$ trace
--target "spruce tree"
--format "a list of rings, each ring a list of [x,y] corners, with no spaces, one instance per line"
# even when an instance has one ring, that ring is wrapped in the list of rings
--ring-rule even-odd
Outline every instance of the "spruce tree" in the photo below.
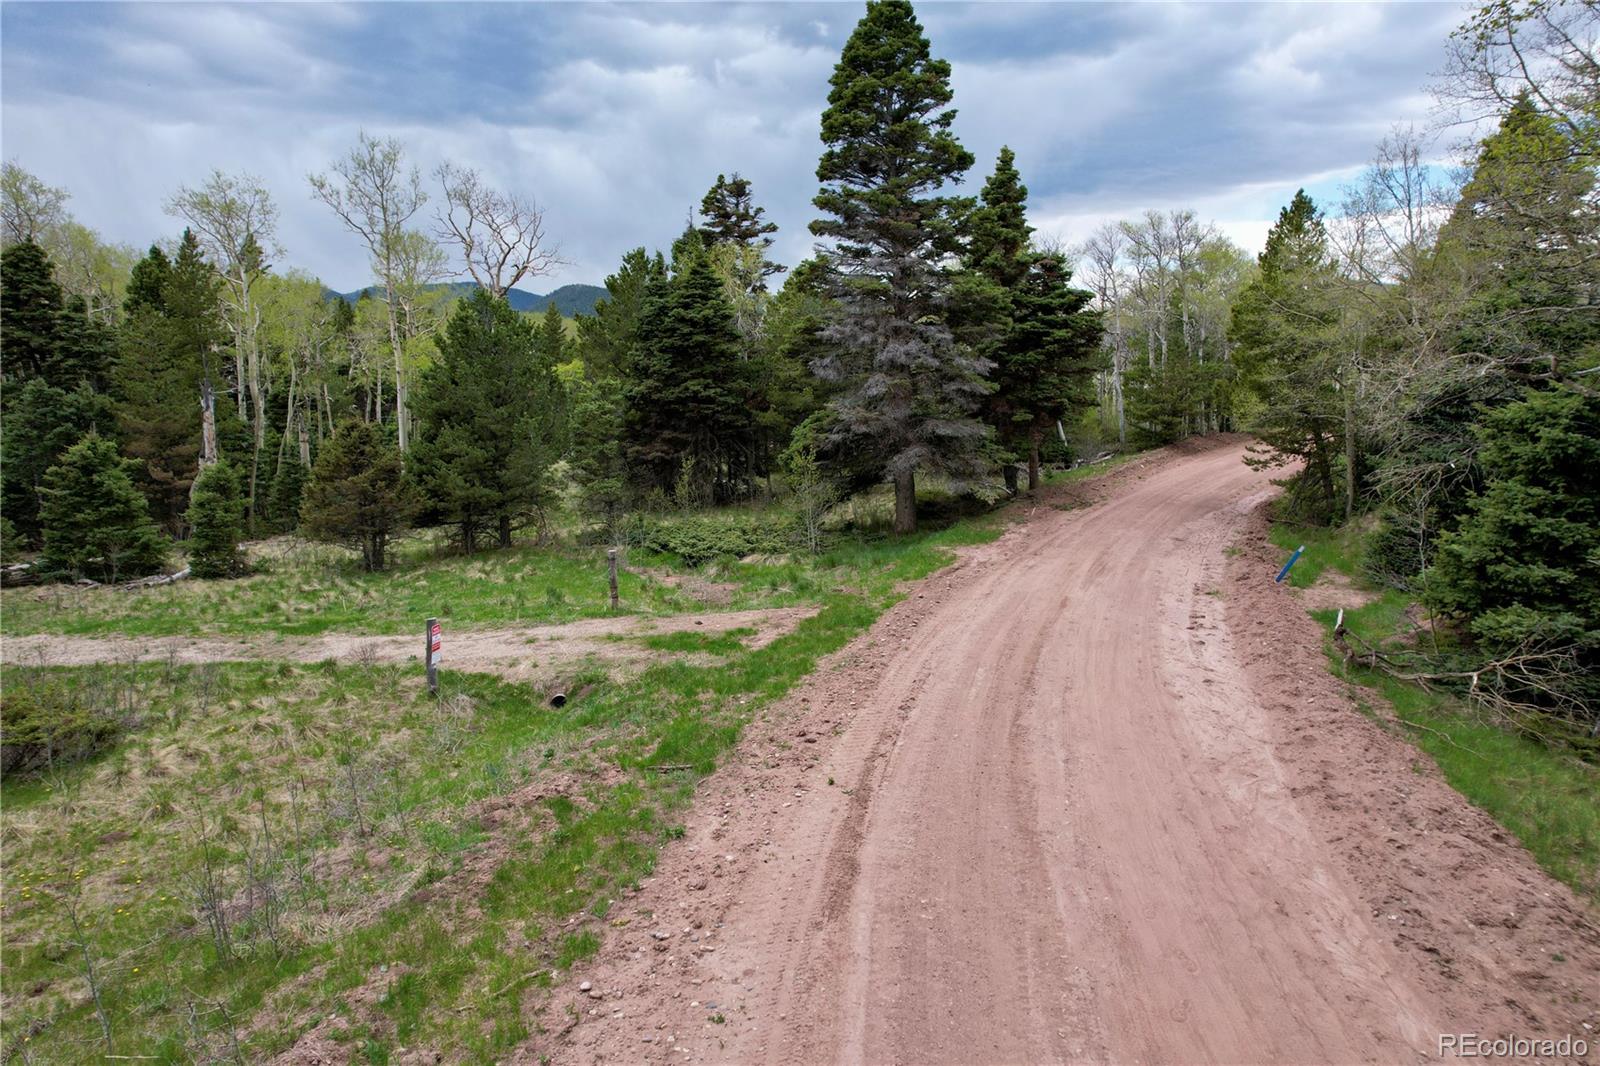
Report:
[[[753,255],[739,257],[736,262],[749,264],[734,281],[749,292],[766,291],[766,279],[784,271],[784,267],[765,258],[774,241],[770,235],[778,230],[777,224],[764,218],[765,209],[754,204],[751,182],[736,172],[730,178],[719,174],[715,183],[702,199],[700,212],[704,222],[699,231],[707,248],[714,248],[720,244],[736,245]]]
[[[5,399],[4,424],[0,442],[0,508],[24,541],[37,544],[41,534],[38,493],[47,470],[56,464],[67,449],[91,432],[109,434],[115,423],[109,399],[82,384],[72,391],[61,390],[36,377],[20,387],[9,389]]]
[[[149,573],[159,570],[165,558],[165,544],[150,518],[145,500],[132,482],[129,470],[137,464],[122,458],[114,442],[92,432],[64,453],[59,463],[46,472],[40,487],[40,514],[43,531],[42,571],[74,578],[83,577],[112,581]]]
[[[553,301],[547,307],[539,322],[536,345],[540,359],[553,367],[568,361],[567,355],[568,345],[564,318]]]
[[[244,571],[244,560],[238,548],[244,519],[239,476],[230,461],[222,460],[201,471],[194,484],[192,501],[187,515],[190,526],[189,555],[192,575],[201,578],[221,578],[237,576]]]
[[[387,564],[390,540],[405,529],[417,509],[416,493],[406,478],[399,449],[385,438],[379,426],[353,418],[340,425],[319,452],[303,495],[300,529],[313,540],[344,545],[360,552],[366,571],[381,571]]]
[[[458,302],[443,333],[437,339],[438,357],[417,383],[412,399],[417,434],[411,458],[413,472],[430,508],[458,527],[465,551],[475,551],[480,533],[493,531],[501,547],[510,547],[513,530],[543,510],[552,493],[547,471],[564,451],[567,428],[566,392],[555,373],[555,360],[532,325],[503,299],[480,289]]]
[[[696,241],[684,250],[680,274],[656,287],[646,303],[627,392],[626,436],[627,454],[637,477],[649,486],[666,489],[687,473],[687,485],[701,498],[725,499],[732,495],[731,471],[738,468],[736,451],[747,443],[752,421],[746,398],[747,370],[739,358],[739,340],[721,284]]]
[[[18,384],[34,378],[42,378],[61,388],[55,374],[59,339],[59,321],[63,308],[63,291],[54,279],[52,266],[46,252],[31,240],[25,240],[0,250],[0,322],[4,323],[0,336],[0,362],[8,384]]]
[[[948,281],[941,260],[955,245],[955,216],[962,205],[938,193],[972,167],[973,158],[953,136],[949,63],[935,58],[907,0],[872,0],[837,63],[820,132],[826,147],[816,172],[823,186],[813,203],[827,216],[812,223],[812,232],[830,243],[825,253],[840,311],[826,335],[843,350],[840,358],[824,357],[816,370],[847,385],[834,403],[838,438],[882,456],[885,472],[895,485],[895,530],[903,533],[915,530],[915,479],[918,472],[942,472],[959,480],[980,474],[986,427],[972,415],[986,390],[987,361],[957,344],[944,319]]]
[[[197,240],[186,230],[175,260],[163,268],[165,258],[155,251],[140,264],[144,273],[137,310],[122,331],[120,349],[113,375],[122,434],[129,454],[145,464],[140,479],[156,518],[174,535],[181,534],[202,447],[201,383],[209,376],[220,386],[216,348],[225,342],[214,273],[201,257]],[[157,303],[152,286],[158,277],[161,282]]]
[[[133,267],[124,296],[123,313],[131,319],[146,311],[162,312],[165,307],[164,290],[171,272],[170,260],[159,246],[152,245],[145,256]]]
[[[1102,329],[1098,313],[1088,310],[1091,293],[1071,286],[1071,271],[1064,256],[1053,252],[1031,255],[1027,269],[1013,290],[1011,324],[998,351],[994,376],[997,397],[1003,397],[1008,425],[1006,435],[1020,437],[1028,460],[1028,489],[1037,492],[1040,480],[1040,450],[1047,433],[1073,410],[1081,410],[1093,403],[1093,375],[1104,365],[1100,345]]]
[[[1340,393],[1342,354],[1332,333],[1337,320],[1327,235],[1319,210],[1302,189],[1281,212],[1258,259],[1259,276],[1246,286],[1233,307],[1230,336],[1234,343],[1233,357],[1244,382],[1260,403],[1251,427],[1261,442],[1252,463],[1269,468],[1300,460],[1305,463],[1302,490],[1295,495],[1311,518],[1324,522],[1332,516],[1337,498],[1336,467],[1343,450],[1345,411]]]
[[[303,491],[309,472],[294,454],[289,454],[279,463],[273,477],[269,491],[268,503],[269,513],[274,526],[281,531],[292,531],[298,527]]]
[[[647,295],[654,285],[665,280],[667,273],[666,262],[659,252],[651,257],[642,246],[627,252],[618,271],[604,279],[608,297],[597,303],[594,314],[577,316],[579,349],[587,374],[593,377],[621,377],[626,375],[636,346],[639,325]]]

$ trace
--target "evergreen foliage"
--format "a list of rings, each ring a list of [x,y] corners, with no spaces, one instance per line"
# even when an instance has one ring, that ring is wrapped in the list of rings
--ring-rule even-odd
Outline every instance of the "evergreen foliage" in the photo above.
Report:
[[[1233,310],[1234,355],[1244,381],[1260,405],[1251,424],[1261,442],[1256,461],[1265,467],[1304,461],[1310,476],[1297,483],[1304,490],[1299,502],[1307,513],[1324,520],[1333,513],[1337,497],[1337,465],[1342,453],[1345,412],[1340,390],[1343,367],[1333,336],[1336,316],[1331,285],[1333,274],[1324,222],[1312,199],[1300,190],[1268,233],[1265,249],[1258,258],[1259,276],[1244,288]]]
[[[341,424],[320,450],[303,494],[301,531],[311,539],[343,545],[361,552],[363,568],[370,572],[386,568],[391,538],[404,531],[417,510],[416,492],[406,478],[399,449],[385,438],[380,426],[352,418]]]
[[[957,344],[942,314],[950,286],[941,259],[956,246],[957,220],[966,205],[939,194],[972,166],[973,158],[953,135],[949,63],[935,58],[907,0],[873,0],[846,44],[833,76],[820,131],[825,147],[817,172],[822,188],[813,203],[826,216],[812,223],[812,232],[830,243],[825,256],[838,309],[824,336],[841,350],[818,361],[818,372],[845,385],[834,403],[838,436],[883,457],[883,472],[896,484],[896,532],[915,530],[915,475],[938,471],[960,481],[981,472],[985,426],[972,416],[986,389],[987,361]]]
[[[69,392],[51,385],[40,377],[6,391],[3,428],[0,438],[0,509],[12,524],[18,541],[38,545],[41,532],[38,494],[46,473],[70,447],[92,431],[109,436],[115,423],[110,400],[82,384]]]
[[[550,341],[503,300],[479,289],[458,303],[438,343],[438,358],[418,382],[413,398],[418,434],[412,454],[413,472],[428,506],[457,527],[464,550],[474,551],[483,532],[493,533],[501,547],[510,547],[513,530],[540,514],[552,497],[548,470],[566,448],[567,396],[554,370],[560,351],[551,352]],[[559,315],[552,324],[559,331]]]
[[[92,432],[65,451],[59,462],[45,473],[39,489],[43,547],[40,566],[44,572],[113,582],[154,572],[162,566],[165,556],[165,544],[150,518],[146,502],[131,480],[129,468],[137,465],[121,457],[114,442]]]
[[[635,478],[645,487],[667,490],[687,474],[686,489],[701,501],[726,500],[738,494],[734,482],[744,467],[752,421],[748,403],[746,367],[739,358],[739,339],[721,283],[712,270],[693,230],[694,239],[683,246],[679,272],[669,281],[657,284],[648,298],[640,325],[637,350],[627,387],[625,425],[626,452]]]
[[[241,494],[239,475],[230,462],[223,460],[206,467],[195,480],[188,519],[192,531],[189,542],[189,556],[192,575],[199,578],[221,578],[237,576],[245,570],[245,564],[239,548],[243,525],[244,503]]]

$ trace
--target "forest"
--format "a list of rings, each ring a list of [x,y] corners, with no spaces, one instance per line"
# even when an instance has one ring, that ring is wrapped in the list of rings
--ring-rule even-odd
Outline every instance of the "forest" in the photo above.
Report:
[[[919,483],[980,506],[1039,486],[1042,465],[1231,429],[1257,436],[1256,462],[1289,470],[1288,517],[1307,523],[1361,524],[1373,575],[1421,594],[1470,662],[1593,745],[1600,628],[1600,413],[1597,408],[1596,82],[1593,5],[1497,2],[1459,28],[1435,92],[1456,114],[1494,123],[1451,167],[1438,163],[1440,134],[1397,128],[1335,204],[1294,196],[1254,260],[1190,211],[1147,212],[1069,247],[1033,231],[1021,164],[1004,148],[974,193],[960,192],[977,163],[956,138],[949,64],[933,57],[909,4],[873,3],[837,65],[822,123],[813,257],[789,269],[768,257],[774,231],[748,179],[719,174],[671,249],[627,251],[590,314],[517,314],[506,292],[558,266],[534,201],[451,164],[424,180],[395,139],[367,135],[299,190],[268,190],[248,174],[218,171],[173,191],[165,206],[175,223],[144,252],[108,244],[68,212],[69,195],[9,161],[4,169],[4,555],[34,578],[115,582],[166,572],[182,556],[193,579],[241,574],[240,540],[287,532],[349,546],[375,571],[407,528],[441,527],[465,553],[547,534],[553,509],[581,515],[580,536],[599,542],[708,538],[700,558],[805,529],[814,547],[824,514],[852,495],[892,485],[894,532],[917,528]],[[311,194],[369,255],[375,282],[351,304],[291,265],[275,239],[276,197]],[[692,535],[651,516],[709,514]],[[775,524],[741,506],[776,499],[784,518]],[[473,284],[441,287],[459,260]]]

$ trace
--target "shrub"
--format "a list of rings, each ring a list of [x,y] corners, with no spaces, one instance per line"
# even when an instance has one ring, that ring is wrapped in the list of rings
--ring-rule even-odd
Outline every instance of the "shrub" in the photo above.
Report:
[[[123,731],[124,723],[119,716],[56,684],[16,684],[13,680],[0,695],[0,769],[7,774],[30,771],[88,758],[114,743]]]
[[[636,517],[631,532],[630,541],[650,550],[677,555],[692,567],[723,556],[741,557],[752,554],[781,554],[793,550],[801,540],[794,515],[784,514],[769,515],[739,512],[735,513],[670,516],[652,518]]]

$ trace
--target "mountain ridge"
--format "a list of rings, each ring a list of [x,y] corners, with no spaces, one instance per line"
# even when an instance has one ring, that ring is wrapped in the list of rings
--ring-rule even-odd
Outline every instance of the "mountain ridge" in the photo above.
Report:
[[[557,288],[546,294],[538,294],[514,287],[507,291],[507,299],[513,309],[520,312],[543,313],[549,304],[554,303],[564,317],[573,317],[578,314],[593,314],[595,303],[607,297],[607,290],[600,286],[572,283]],[[478,287],[475,282],[467,281],[433,283],[425,287],[429,291],[447,290],[454,295],[465,295]],[[381,287],[375,285],[345,293],[326,289],[328,297],[337,297],[354,304],[364,293],[375,297],[382,293]]]

